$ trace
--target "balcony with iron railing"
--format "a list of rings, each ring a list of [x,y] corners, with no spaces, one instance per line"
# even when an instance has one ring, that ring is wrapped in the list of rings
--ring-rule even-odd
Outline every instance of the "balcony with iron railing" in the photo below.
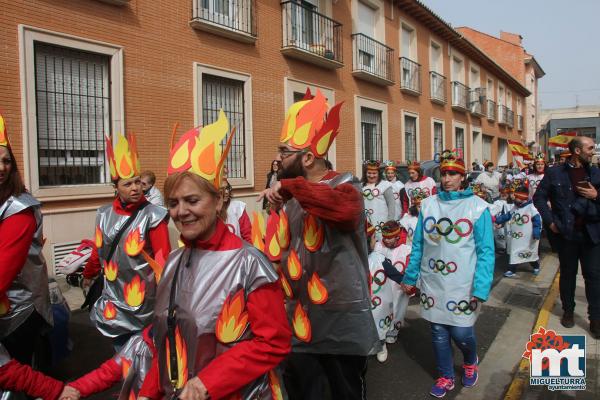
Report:
[[[446,88],[446,78],[442,75],[434,71],[430,71],[430,95],[431,101],[442,105],[446,104],[447,99]]]
[[[498,105],[498,124],[501,125],[507,125],[508,118],[507,115],[508,109],[506,106],[502,105]]]
[[[421,65],[405,57],[400,57],[400,66],[401,80],[400,89],[404,92],[408,94],[416,95],[420,95],[422,91],[421,80]]]
[[[488,99],[487,102],[487,117],[488,121],[495,121],[496,119],[496,103],[492,100]]]
[[[473,88],[469,93],[469,109],[472,115],[482,117],[486,115],[485,111],[486,99],[486,88]]]
[[[283,42],[281,52],[286,56],[290,57],[331,69],[341,68],[343,65],[341,36],[342,32],[342,24],[328,17],[317,12],[310,6],[292,1],[286,1],[281,4],[282,8],[283,30]]]
[[[508,109],[507,112],[507,123],[508,127],[513,128],[514,126],[514,113],[512,110]]]
[[[466,112],[468,109],[468,104],[469,88],[461,82],[455,81],[451,81],[452,93],[452,108],[458,111]]]
[[[523,116],[521,115],[517,115],[517,127],[518,131],[522,131],[524,129],[523,125],[524,123]]]
[[[247,43],[255,43],[257,36],[256,11],[256,4],[255,0],[192,0],[192,17],[190,24],[193,28]]]
[[[353,44],[353,69],[352,73],[355,77],[381,85],[390,86],[394,84],[393,73],[393,49],[361,33],[351,35]]]

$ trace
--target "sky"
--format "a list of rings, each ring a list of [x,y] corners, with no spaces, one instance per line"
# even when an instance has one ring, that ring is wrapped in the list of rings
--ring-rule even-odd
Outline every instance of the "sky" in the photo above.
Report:
[[[546,74],[539,82],[538,94],[541,108],[545,109],[589,105],[600,105],[600,0],[421,0],[425,4],[443,19],[454,27],[466,26],[499,37],[500,30],[520,34],[523,38],[523,45],[527,52],[534,55]]]

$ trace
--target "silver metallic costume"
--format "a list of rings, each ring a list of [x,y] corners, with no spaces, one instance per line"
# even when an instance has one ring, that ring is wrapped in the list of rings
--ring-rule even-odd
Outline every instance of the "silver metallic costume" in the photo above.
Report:
[[[356,355],[367,355],[376,353],[379,349],[379,339],[370,308],[370,297],[368,281],[369,273],[367,245],[365,235],[365,220],[361,218],[358,226],[351,232],[342,232],[307,213],[296,199],[292,199],[286,203],[284,210],[288,216],[290,231],[290,247],[282,252],[282,279],[285,291],[288,297],[287,311],[294,333],[292,341],[293,352]],[[361,185],[357,178],[349,173],[339,175],[328,181],[321,181],[333,187],[350,182],[361,194]]]
[[[132,257],[127,254],[126,249],[133,249],[144,240],[144,251],[153,257],[151,244],[147,235],[150,229],[154,228],[167,217],[167,212],[164,208],[150,204],[138,213],[135,219],[123,234],[112,257],[112,263],[107,264],[107,257],[113,240],[129,216],[117,214],[112,204],[101,207],[98,211],[96,221],[96,245],[101,244],[98,249],[98,255],[104,269],[104,288],[102,294],[95,304],[90,317],[103,335],[110,337],[116,337],[121,335],[140,331],[151,322],[154,306],[156,287],[155,274],[141,254]],[[101,236],[101,243],[97,242]]]
[[[118,400],[128,400],[132,398],[136,399],[142,386],[144,380],[152,364],[152,352],[149,346],[144,340],[142,333],[137,333],[128,340],[128,341],[114,358],[115,362],[122,367],[123,375],[123,385]]]
[[[200,249],[181,248],[172,252],[169,258],[159,285],[155,310],[154,337],[158,348],[160,383],[166,398],[171,398],[174,390],[169,374],[170,369],[167,321],[170,294],[176,270],[180,264],[177,280],[175,301],[176,309],[176,339],[179,379],[175,385],[177,389],[182,389],[188,379],[194,377],[215,358],[243,341],[250,340],[254,337],[247,321],[248,317],[245,306],[249,294],[263,285],[277,281],[277,275],[271,264],[262,253],[244,242],[242,248],[217,252]],[[272,393],[283,381],[275,369],[247,385],[239,391],[240,399],[248,400],[252,399],[263,400],[274,398]]]

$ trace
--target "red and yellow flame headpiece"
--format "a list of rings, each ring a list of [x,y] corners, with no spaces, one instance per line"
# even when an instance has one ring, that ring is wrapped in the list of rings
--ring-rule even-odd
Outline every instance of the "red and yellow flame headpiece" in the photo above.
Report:
[[[114,148],[110,137],[105,137],[106,145],[106,153],[112,181],[116,181],[119,179],[128,179],[140,175],[141,171],[140,163],[138,158],[136,140],[134,135],[130,133],[125,136],[121,134],[117,134],[117,143]]]
[[[220,145],[226,137],[229,130],[229,123],[223,110],[220,110],[218,119],[212,124],[192,129],[184,134],[175,145],[171,147],[168,170],[167,173],[170,175],[178,172],[189,171],[211,182],[218,190],[221,186],[223,166],[230,148],[235,129],[231,133],[224,148]]]
[[[385,238],[391,238],[400,237],[401,229],[400,224],[396,221],[388,221],[382,225],[382,230],[381,228],[382,236]]]
[[[521,180],[514,186],[514,191],[513,195],[515,199],[523,201],[527,201],[529,198],[529,179],[525,178]]]
[[[394,161],[386,161],[385,164],[385,171],[389,171],[388,170],[392,171],[396,171],[397,169],[397,167]]]
[[[368,221],[367,221],[365,225],[365,229],[367,237],[368,238],[372,237],[375,234],[376,230],[374,226]]]
[[[440,172],[443,173],[446,171],[454,171],[460,174],[465,175],[466,171],[464,161],[460,156],[460,152],[456,150],[444,150],[441,155]]]
[[[419,174],[421,171],[421,167],[419,162],[417,161],[411,161],[413,162],[409,162],[407,169],[410,170],[414,170],[418,172]]]
[[[534,163],[541,162],[545,163],[545,155],[542,153],[537,153],[534,158]]]
[[[0,146],[4,146],[5,147],[10,148],[10,142],[9,140],[5,122],[4,118],[1,114],[0,117]]]
[[[290,146],[298,150],[308,149],[317,157],[321,158],[325,156],[334,140],[338,134],[340,121],[339,116],[340,109],[343,102],[337,104],[330,109],[323,95],[318,89],[314,98],[308,89],[303,100],[295,103],[288,109],[281,132],[280,142]]]
[[[364,167],[365,165],[366,170],[376,171],[378,172],[379,171],[380,163],[379,161],[373,160],[368,160],[364,162]]]

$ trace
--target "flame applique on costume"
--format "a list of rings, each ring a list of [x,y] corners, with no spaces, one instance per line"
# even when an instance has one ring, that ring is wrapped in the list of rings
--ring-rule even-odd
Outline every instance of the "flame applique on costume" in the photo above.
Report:
[[[245,310],[245,301],[243,288],[241,289],[232,297],[229,295],[226,299],[216,323],[215,332],[217,339],[222,343],[231,343],[237,341],[244,333],[248,324],[248,314]]]
[[[162,249],[159,249],[157,253],[153,259],[145,250],[142,250],[141,254],[145,260],[152,269],[155,275],[155,279],[157,284],[160,282],[166,261],[166,259],[163,254]]]
[[[106,320],[112,320],[116,318],[117,312],[116,308],[112,302],[108,301],[107,301],[104,308],[103,315]]]
[[[132,389],[129,394],[128,400],[137,400],[137,397],[133,389]]]
[[[300,279],[302,275],[303,271],[298,255],[295,249],[291,249],[288,256],[287,263],[287,268],[288,274],[292,280],[296,281]]]
[[[309,343],[312,337],[311,326],[310,321],[300,302],[298,302],[295,308],[294,315],[292,323],[294,332],[296,337],[300,340],[304,342]]]
[[[309,213],[304,220],[303,237],[305,246],[309,251],[314,252],[318,251],[321,247],[323,243],[324,235],[323,227],[321,223],[317,220],[318,219]]]
[[[124,285],[124,297],[127,304],[132,307],[138,307],[143,303],[145,295],[145,289],[146,283],[140,279],[139,275],[136,275],[131,282]]]
[[[265,253],[271,262],[279,262],[281,259],[281,250],[277,235],[277,233],[279,222],[279,215],[273,211],[271,211],[267,223],[265,239]]]
[[[131,361],[124,357],[121,357],[122,375],[124,381],[127,377],[128,376],[131,365]]]
[[[2,115],[0,115],[0,146],[9,147],[10,147],[10,145],[7,132],[6,127],[5,121]]]
[[[264,252],[265,248],[265,244],[263,239],[263,235],[261,232],[259,216],[258,212],[254,211],[252,220],[251,229],[251,234],[252,244],[259,250]]]
[[[180,389],[184,387],[187,382],[188,378],[187,353],[187,346],[184,340],[181,336],[179,326],[176,327],[175,335],[178,375],[178,380],[175,385],[175,389]],[[170,356],[170,345],[168,337],[166,340],[166,356],[168,376],[170,376],[171,367]]]
[[[115,261],[114,263],[112,260],[107,263],[104,260],[104,273],[107,280],[112,282],[116,280],[118,273],[118,266]]]
[[[289,221],[286,213],[282,208],[279,213],[279,221],[277,229],[277,236],[280,248],[284,250],[289,247],[290,239]]]
[[[131,257],[134,257],[140,254],[143,249],[145,245],[145,240],[141,240],[141,233],[139,227],[130,232],[126,238],[124,245],[125,253]]]
[[[283,400],[283,393],[282,393],[280,381],[277,375],[274,370],[270,370],[268,374],[269,381],[269,385],[271,390],[271,393],[273,400]]]
[[[0,298],[0,316],[3,316],[8,314],[10,310],[10,302],[7,296],[5,295]]]
[[[283,290],[285,295],[289,298],[293,298],[293,292],[289,283],[287,279],[281,269],[278,270],[280,284]]]
[[[324,304],[328,299],[328,292],[326,288],[321,281],[319,276],[315,271],[308,282],[308,292],[310,300],[315,304]]]
[[[100,230],[100,226],[97,226],[95,232],[95,244],[98,250],[99,249],[102,247],[103,241],[103,234],[101,228]]]

